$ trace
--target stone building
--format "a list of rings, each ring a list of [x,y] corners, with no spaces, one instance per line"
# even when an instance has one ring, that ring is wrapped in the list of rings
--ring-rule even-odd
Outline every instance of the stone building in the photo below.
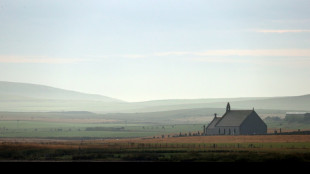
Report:
[[[205,127],[204,133],[207,135],[248,135],[267,134],[267,126],[254,110],[241,110],[232,110],[230,109],[230,105],[228,102],[226,109],[226,113],[221,117],[217,117],[216,113],[214,117],[214,118],[206,128]]]
[[[294,122],[304,122],[302,123],[308,122],[306,123],[310,122],[310,113],[308,112],[286,112],[285,121]]]

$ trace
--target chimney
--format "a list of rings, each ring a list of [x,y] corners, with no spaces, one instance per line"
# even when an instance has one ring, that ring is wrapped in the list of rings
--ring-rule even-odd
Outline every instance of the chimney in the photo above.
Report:
[[[206,126],[204,124],[203,129],[203,135],[207,134],[206,133]]]
[[[214,118],[218,117],[217,116],[217,113],[214,113]]]

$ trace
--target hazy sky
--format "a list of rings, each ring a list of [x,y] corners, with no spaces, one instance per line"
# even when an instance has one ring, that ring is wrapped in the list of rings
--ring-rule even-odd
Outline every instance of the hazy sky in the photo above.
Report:
[[[62,0],[0,0],[0,81],[22,82],[40,84],[83,92],[100,94],[128,101],[140,101],[157,99],[186,98],[246,97],[303,95],[310,93],[310,0],[100,0],[96,1]]]

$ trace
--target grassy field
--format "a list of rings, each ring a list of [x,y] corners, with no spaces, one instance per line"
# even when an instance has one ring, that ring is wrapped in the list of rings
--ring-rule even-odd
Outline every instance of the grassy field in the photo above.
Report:
[[[135,116],[127,117],[119,117],[105,116],[89,112],[80,112],[22,112],[23,113],[15,112],[0,112],[0,137],[23,138],[56,138],[79,139],[104,138],[114,138],[137,137],[151,137],[172,134],[179,134],[180,132],[183,134],[193,132],[202,131],[203,124],[171,124],[171,122],[162,122],[152,121],[147,119],[145,122],[140,121],[134,121],[131,118]],[[139,114],[138,118],[142,117]]]
[[[5,120],[0,122],[0,137],[23,138],[31,138],[29,137],[38,138],[113,138],[136,137],[149,137],[165,135],[172,134],[187,133],[192,132],[201,131],[203,125],[197,124],[190,124],[168,125],[146,124],[125,123],[121,124],[113,123],[64,123],[58,122],[36,121],[17,121]]]
[[[306,129],[310,129],[310,125],[309,123],[295,122],[290,122],[282,120],[278,121],[265,121],[265,122],[270,129],[275,128],[279,129],[280,128],[284,130],[296,130],[300,129],[302,130]]]
[[[197,118],[178,116],[179,120],[169,121],[166,120],[167,118],[163,116],[160,117],[153,113],[148,113],[149,115],[138,114],[106,115],[102,115],[84,111],[73,112],[21,112],[0,112],[0,137],[23,138],[59,138],[76,139],[109,138],[124,138],[128,137],[132,138],[137,137],[155,137],[179,135],[181,133],[182,135],[195,133],[203,131],[203,125],[207,125],[209,122],[205,120],[200,120],[201,116],[200,114]],[[310,129],[310,124],[296,123],[291,123],[280,119],[280,121],[275,121],[270,119],[265,121],[268,127],[268,132],[272,133],[276,130],[279,132],[280,127],[282,132],[289,131],[305,130]],[[175,112],[169,112],[170,116],[177,117],[180,113],[174,116]]]
[[[66,138],[70,139],[93,138],[123,138],[130,137],[128,138],[141,137],[161,137],[162,135],[167,136],[173,136],[181,134],[183,135],[187,135],[195,133],[203,133],[203,126],[208,124],[164,124],[142,123],[106,123],[102,122],[100,123],[88,122],[84,123],[78,122],[56,122],[36,120],[0,120],[0,138],[8,137],[15,138]],[[280,126],[276,123],[272,123],[268,125],[268,133],[274,133],[275,129],[279,132],[280,127],[282,132],[302,130],[309,130],[309,126],[304,126],[299,123],[287,123],[289,126],[282,124]]]
[[[181,162],[266,162],[279,161],[302,162],[310,162],[310,135],[267,135],[263,136],[207,136],[185,137],[155,138],[157,139],[143,138],[113,139],[82,140],[57,140],[43,139],[21,138],[0,138],[0,160],[5,161],[15,160],[38,161],[158,161]]]

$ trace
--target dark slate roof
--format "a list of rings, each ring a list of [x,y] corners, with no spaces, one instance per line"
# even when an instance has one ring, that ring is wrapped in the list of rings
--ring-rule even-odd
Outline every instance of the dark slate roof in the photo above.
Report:
[[[221,118],[222,117],[214,117],[214,118],[210,124],[208,125],[207,129],[211,129],[215,128],[215,126]]]
[[[230,110],[226,112],[217,123],[215,126],[240,126],[243,121],[254,111],[252,110]]]

